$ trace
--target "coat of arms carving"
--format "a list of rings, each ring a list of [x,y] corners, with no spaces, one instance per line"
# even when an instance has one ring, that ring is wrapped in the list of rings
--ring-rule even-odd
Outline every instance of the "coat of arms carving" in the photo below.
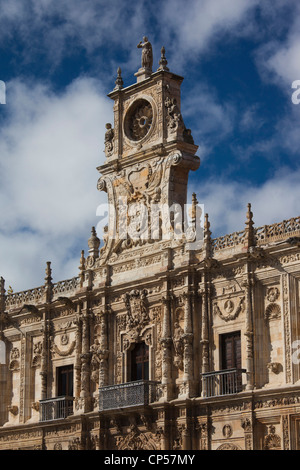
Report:
[[[138,290],[135,289],[130,292],[124,295],[124,300],[127,311],[127,328],[134,328],[140,331],[149,321],[149,314],[147,302],[147,295],[148,293],[146,289]]]

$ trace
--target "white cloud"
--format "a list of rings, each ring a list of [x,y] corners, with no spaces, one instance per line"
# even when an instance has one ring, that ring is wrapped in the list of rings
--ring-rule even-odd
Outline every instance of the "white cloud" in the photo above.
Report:
[[[258,69],[262,77],[266,82],[275,83],[281,87],[286,94],[291,94],[291,85],[294,80],[300,79],[300,64],[299,60],[300,50],[300,7],[298,3],[292,0],[283,1],[281,0],[276,0],[276,5],[272,5],[271,9],[269,4],[262,5],[262,11],[266,19],[272,27],[273,36],[264,43],[260,45],[255,54]],[[287,10],[290,12],[286,15]],[[284,30],[287,33],[283,34]]]
[[[0,257],[1,275],[17,290],[34,286],[44,282],[40,275],[47,260],[56,262],[54,275],[57,280],[76,275],[81,249],[85,249],[92,225],[97,225],[96,209],[100,201],[106,201],[105,195],[97,191],[96,185],[99,175],[96,169],[104,160],[104,134],[106,122],[112,122],[112,102],[104,95],[100,82],[86,78],[81,78],[73,82],[63,93],[56,95],[46,85],[23,83],[17,80],[8,83],[7,109],[8,119],[0,131],[1,176],[0,197],[1,228],[0,233]],[[76,271],[70,272],[77,264]]]
[[[169,0],[163,3],[163,9],[158,13],[161,19],[167,18],[165,35],[172,46],[171,52],[173,57],[176,58],[176,66],[180,66],[187,63],[187,60],[193,59],[195,55],[214,47],[216,39],[226,40],[237,35],[249,34],[249,26],[248,15],[252,13],[254,9],[260,2],[253,0],[198,0],[183,2],[180,0]]]
[[[196,192],[198,200],[201,204],[204,204],[204,209],[209,215],[213,237],[223,235],[244,229],[244,224],[246,220],[247,204],[251,203],[256,227],[279,222],[300,215],[299,205],[300,195],[300,168],[294,171],[287,168],[280,168],[275,174],[264,183],[259,186],[249,183],[241,183],[220,177],[215,178],[205,182],[197,187],[194,185],[189,186],[189,193]],[[201,171],[201,166],[199,170],[199,174]]]
[[[106,2],[102,0],[59,0],[9,0],[0,0],[0,37],[3,41],[14,37],[14,41],[20,43],[24,50],[20,48],[15,51],[18,56],[18,60],[26,63],[35,62],[37,56],[42,55],[43,61],[48,61],[52,69],[59,65],[63,59],[71,54],[86,51],[89,55],[102,47],[109,50],[116,45],[120,48],[128,46],[132,43],[132,31],[140,30],[139,35],[145,28],[144,18],[148,18],[143,10],[145,2],[130,3],[113,0]],[[101,65],[94,60],[95,70]],[[113,61],[107,53],[106,59]]]

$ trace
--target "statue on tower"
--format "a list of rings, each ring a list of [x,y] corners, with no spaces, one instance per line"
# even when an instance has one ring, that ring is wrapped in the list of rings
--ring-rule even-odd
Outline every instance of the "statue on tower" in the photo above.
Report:
[[[146,69],[152,72],[153,58],[152,46],[147,37],[143,37],[143,41],[140,41],[138,45],[137,44],[137,48],[142,48],[142,68]]]

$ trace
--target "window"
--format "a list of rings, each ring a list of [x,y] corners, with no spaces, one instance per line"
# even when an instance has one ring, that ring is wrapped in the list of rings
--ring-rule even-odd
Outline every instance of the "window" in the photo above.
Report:
[[[58,367],[57,370],[57,396],[63,396],[72,397],[73,395],[73,365],[65,365],[67,366]]]
[[[241,342],[240,331],[222,335],[221,336],[221,366],[222,370],[231,369],[235,368],[240,369],[241,367]]]
[[[144,343],[137,343],[131,353],[131,381],[142,380],[149,380],[149,347]]]
[[[222,371],[228,370],[228,372],[222,372],[222,382],[221,384],[222,394],[236,393],[242,390],[242,382],[241,359],[241,342],[240,331],[222,335],[221,336],[221,365]]]

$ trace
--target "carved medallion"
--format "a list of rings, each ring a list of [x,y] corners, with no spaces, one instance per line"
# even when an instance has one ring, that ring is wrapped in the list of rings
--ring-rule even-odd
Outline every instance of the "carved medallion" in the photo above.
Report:
[[[279,295],[279,291],[277,287],[272,287],[268,289],[267,294],[267,300],[270,302],[274,302],[278,299]]]
[[[227,438],[231,437],[233,432],[232,429],[231,425],[227,424],[225,425],[224,425],[222,430],[223,436]]]
[[[219,314],[220,318],[227,322],[228,321],[233,320],[238,317],[239,313],[244,310],[244,305],[245,297],[240,297],[237,305],[235,308],[235,303],[232,299],[228,299],[224,302],[222,311],[220,308],[217,301],[214,303],[214,307],[213,308],[214,314]]]
[[[125,133],[128,138],[134,141],[138,141],[143,139],[148,133],[152,125],[153,117],[153,112],[152,107],[150,103],[144,99],[139,99],[131,106],[126,116],[125,121]]]

